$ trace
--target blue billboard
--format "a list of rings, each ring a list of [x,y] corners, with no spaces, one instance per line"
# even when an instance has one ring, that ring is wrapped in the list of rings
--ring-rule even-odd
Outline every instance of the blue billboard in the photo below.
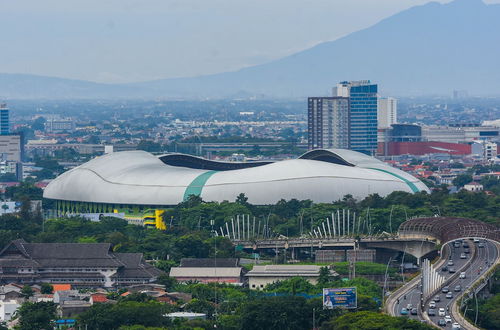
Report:
[[[352,287],[348,288],[323,288],[323,307],[327,309],[340,308],[357,308],[357,292],[356,287]]]

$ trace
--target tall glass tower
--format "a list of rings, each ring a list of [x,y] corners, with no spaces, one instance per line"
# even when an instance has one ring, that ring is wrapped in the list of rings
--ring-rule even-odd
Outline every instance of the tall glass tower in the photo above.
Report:
[[[350,149],[374,156],[377,149],[377,107],[378,103],[377,98],[378,87],[377,84],[373,84],[368,80],[356,81],[340,82],[334,90],[334,96],[345,96],[349,97],[350,103],[350,126],[349,131],[350,145]]]
[[[6,135],[10,134],[10,130],[9,113],[9,109],[8,109],[6,104],[4,103],[0,103],[0,135]]]

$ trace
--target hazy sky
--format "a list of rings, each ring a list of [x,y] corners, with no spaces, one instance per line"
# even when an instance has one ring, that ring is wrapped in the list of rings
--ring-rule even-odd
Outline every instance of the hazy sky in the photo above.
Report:
[[[412,6],[430,2],[424,0],[150,0],[0,0],[1,25],[0,34],[0,73],[27,73],[104,82],[128,82],[185,76],[192,76],[227,71],[262,63],[308,48],[320,42],[332,40],[352,32],[369,26],[386,17]],[[486,3],[498,3],[500,0],[491,0]],[[444,3],[450,0],[440,0]]]

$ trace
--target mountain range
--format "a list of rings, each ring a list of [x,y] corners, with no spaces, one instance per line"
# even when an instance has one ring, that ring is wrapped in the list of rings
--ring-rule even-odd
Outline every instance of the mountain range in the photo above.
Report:
[[[311,48],[265,64],[249,67],[236,71],[197,77],[168,79],[128,84],[105,84],[59,78],[19,74],[0,74],[0,98],[46,98],[53,99],[76,98],[176,98],[229,97],[237,95],[263,95],[273,97],[296,97],[328,95],[330,88],[340,81],[368,79],[379,84],[379,90],[386,95],[422,95],[451,94],[451,90],[467,90],[470,94],[483,95],[500,95],[500,4],[484,4],[481,0],[456,0],[446,4],[432,2],[421,6],[414,7],[389,17],[370,27],[353,33],[336,40],[319,44]]]

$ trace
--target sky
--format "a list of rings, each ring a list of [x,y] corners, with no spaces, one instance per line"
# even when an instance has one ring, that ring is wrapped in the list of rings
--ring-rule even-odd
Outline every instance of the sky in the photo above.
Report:
[[[21,73],[42,75],[109,83],[124,83],[176,77],[188,77],[236,70],[245,67],[268,62],[311,47],[322,42],[334,40],[350,33],[370,26],[385,18],[408,8],[430,2],[425,0],[70,0],[0,0],[1,25],[0,34],[0,73]],[[500,0],[490,0],[485,3],[500,3]],[[450,0],[439,0],[444,4]]]

